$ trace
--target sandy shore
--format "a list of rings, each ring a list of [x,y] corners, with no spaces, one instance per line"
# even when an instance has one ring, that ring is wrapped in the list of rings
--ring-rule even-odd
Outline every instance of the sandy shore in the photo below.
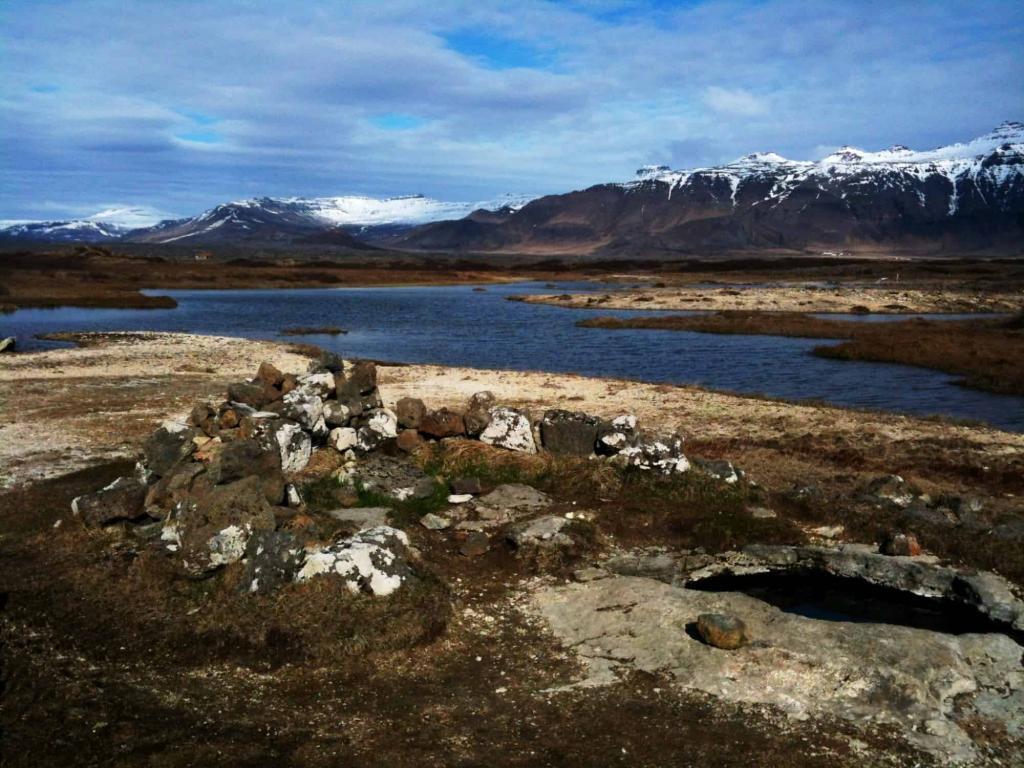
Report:
[[[656,431],[679,431],[697,455],[729,457],[748,469],[760,482],[779,486],[881,472],[901,472],[918,477],[923,486],[949,490],[980,489],[990,480],[1014,474],[1024,461],[1024,435],[896,415],[855,411],[813,404],[803,405],[718,393],[697,388],[565,375],[414,365],[380,367],[380,387],[388,405],[405,396],[420,397],[431,406],[462,407],[473,392],[491,389],[501,401],[537,411],[557,407],[608,416],[630,411]],[[224,337],[164,334],[104,334],[88,337],[88,346],[0,358],[0,460],[6,485],[59,474],[101,459],[133,453],[159,420],[185,415],[197,400],[219,398],[228,382],[249,377],[261,361],[269,360],[283,370],[304,371],[309,359],[281,344]]]
[[[585,309],[623,309],[711,311],[740,310],[842,313],[869,311],[873,313],[946,313],[1015,312],[1024,308],[1024,291],[978,292],[962,289],[937,289],[903,288],[890,284],[824,286],[820,283],[788,283],[748,289],[727,287],[698,288],[682,286],[672,287],[647,287],[602,293],[564,294],[549,294],[518,297],[525,302]]]

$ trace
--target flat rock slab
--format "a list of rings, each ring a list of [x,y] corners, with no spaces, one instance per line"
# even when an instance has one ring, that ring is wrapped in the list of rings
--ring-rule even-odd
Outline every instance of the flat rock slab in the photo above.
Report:
[[[673,586],[647,578],[615,576],[603,579],[541,589],[534,594],[534,606],[565,646],[574,649],[589,672],[581,686],[614,683],[617,668],[667,673],[683,688],[704,692],[731,701],[775,706],[797,719],[819,715],[897,725],[908,741],[947,760],[976,758],[973,742],[950,716],[956,696],[963,707],[999,721],[1009,734],[1024,736],[1024,675],[1021,668],[1023,648],[1003,634],[956,636],[898,626],[820,621],[790,614],[741,593],[710,593]],[[756,641],[740,650],[726,651],[708,646],[694,636],[694,622],[703,613],[727,613],[741,617]]]
[[[387,525],[391,509],[384,507],[370,507],[366,508],[346,508],[331,510],[325,513],[330,517],[353,528],[356,532]]]
[[[544,493],[526,485],[520,484],[508,484],[499,486],[489,493],[476,500],[473,504],[475,510],[480,518],[488,520],[507,521],[518,519],[526,514],[548,508],[552,503],[551,499]]]

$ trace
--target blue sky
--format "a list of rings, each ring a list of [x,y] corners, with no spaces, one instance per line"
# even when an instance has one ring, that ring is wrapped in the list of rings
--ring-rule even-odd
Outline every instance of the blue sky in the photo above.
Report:
[[[0,218],[62,218],[125,205],[143,205],[158,214],[191,215],[220,201],[257,195],[424,194],[446,200],[485,199],[506,192],[542,195],[630,177],[640,164],[707,165],[763,149],[802,159],[817,157],[846,142],[875,150],[899,142],[919,149],[971,138],[1007,119],[1024,119],[1024,3],[995,0],[956,2],[743,0],[696,2],[593,0],[589,2],[309,1],[7,0],[0,4]]]

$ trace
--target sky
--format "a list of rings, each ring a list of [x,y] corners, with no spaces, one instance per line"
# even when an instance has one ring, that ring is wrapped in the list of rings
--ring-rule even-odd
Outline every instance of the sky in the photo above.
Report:
[[[443,200],[486,200],[505,193],[539,195],[629,179],[645,163],[683,168],[727,162],[752,151],[773,151],[795,159],[815,159],[846,143],[873,150],[900,143],[919,149],[970,139],[1009,119],[1024,119],[1024,3],[983,0],[964,2],[875,0],[543,1],[376,0],[267,2],[232,0],[3,0],[0,4],[0,219],[60,219],[138,205],[137,220],[195,214],[220,202],[254,196],[423,194]]]

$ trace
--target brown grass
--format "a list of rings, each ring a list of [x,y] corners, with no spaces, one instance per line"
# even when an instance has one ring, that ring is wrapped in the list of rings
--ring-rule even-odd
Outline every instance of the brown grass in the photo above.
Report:
[[[897,363],[935,369],[962,376],[964,386],[999,393],[1024,395],[1024,338],[1020,316],[1007,320],[910,320],[879,323],[867,323],[823,319],[800,313],[728,311],[707,315],[628,318],[601,317],[579,321],[579,327],[610,329],[656,329],[707,333],[765,335],[844,340],[839,344],[814,348],[815,355],[835,359]]]

